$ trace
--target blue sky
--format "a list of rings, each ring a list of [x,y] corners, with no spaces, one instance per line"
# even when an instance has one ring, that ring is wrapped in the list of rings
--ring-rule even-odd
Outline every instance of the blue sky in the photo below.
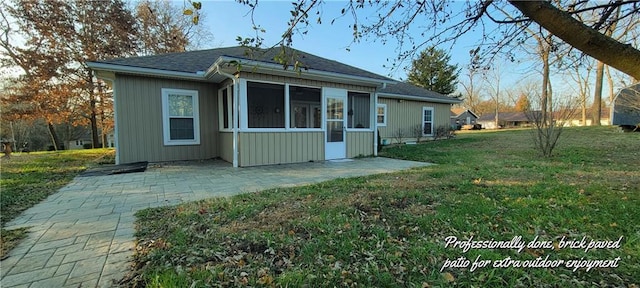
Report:
[[[379,74],[397,79],[406,79],[406,72],[402,69],[390,70],[392,62],[398,54],[396,50],[396,42],[392,40],[385,45],[372,39],[364,39],[359,43],[353,43],[352,29],[348,26],[353,23],[353,18],[349,15],[336,20],[332,25],[330,21],[339,14],[346,2],[342,1],[327,1],[323,6],[322,24],[313,23],[308,29],[307,35],[300,35],[294,38],[293,47],[323,57],[335,60]],[[230,1],[203,1],[203,10],[205,18],[201,24],[212,28],[214,39],[213,43],[216,47],[237,45],[236,37],[253,37],[255,34],[252,29],[249,7]],[[262,35],[265,39],[266,45],[272,45],[280,41],[280,35],[285,31],[287,22],[290,17],[291,1],[260,1],[254,16],[258,25],[265,29],[266,33]],[[477,35],[469,34],[462,37],[450,51],[451,61],[463,69],[469,62],[469,50],[476,48]],[[528,66],[516,67],[509,65],[502,68],[504,75],[508,75],[506,83],[518,81],[524,68],[526,73],[530,72]],[[364,19],[366,13],[360,13],[359,17]],[[402,63],[403,68],[411,63]],[[449,45],[441,48],[450,49]]]
[[[352,43],[353,38],[350,26],[354,19],[349,15],[338,19],[331,25],[331,20],[340,14],[341,9],[349,2],[326,0],[323,5],[322,24],[318,25],[312,20],[307,35],[299,35],[294,38],[293,47],[319,56],[331,59],[399,80],[406,80],[406,71],[402,69],[390,70],[391,63],[387,59],[393,61],[398,54],[396,48],[397,42],[390,38],[386,45],[374,39],[365,39],[358,43]],[[248,7],[229,0],[203,1],[202,5],[205,18],[201,24],[210,27],[214,38],[212,47],[238,46],[237,37],[255,37]],[[515,94],[524,86],[531,87],[537,91],[541,81],[541,64],[536,61],[536,57],[519,51],[517,63],[501,61],[502,56],[498,56],[496,61],[501,75],[500,85],[503,92],[511,89]],[[278,42],[290,17],[291,1],[260,0],[255,13],[256,23],[267,31],[261,36],[265,38],[265,45],[272,45]],[[476,48],[482,37],[482,32],[472,31],[459,38],[454,47],[444,46],[438,47],[449,50],[451,62],[461,68],[460,80],[466,82],[465,72],[469,61],[469,50]],[[576,96],[577,85],[571,77],[552,70],[551,80],[554,97]],[[620,89],[620,80],[629,78],[611,68],[614,78],[614,93]],[[375,11],[371,9],[357,12],[360,22],[367,16],[374,15]],[[603,100],[608,103],[608,85],[605,77],[603,85]],[[418,27],[410,32],[414,35],[419,35],[418,30],[425,27]],[[463,6],[463,2],[453,1],[449,4]],[[488,99],[487,91],[481,91],[481,97]],[[591,89],[588,98],[589,103],[593,98]],[[486,23],[488,31],[492,29],[491,23]],[[401,67],[411,65],[407,60]],[[482,83],[480,77],[476,81],[477,85]],[[464,91],[460,85],[458,91]],[[593,89],[594,81],[590,82]],[[592,72],[590,78],[596,73]]]

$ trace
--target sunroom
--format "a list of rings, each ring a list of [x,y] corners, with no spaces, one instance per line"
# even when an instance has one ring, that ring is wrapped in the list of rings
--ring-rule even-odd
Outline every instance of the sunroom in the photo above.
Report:
[[[374,155],[376,150],[375,131],[375,94],[376,86],[357,85],[255,73],[241,72],[222,83],[218,92],[220,157],[236,166],[252,166],[328,160]]]

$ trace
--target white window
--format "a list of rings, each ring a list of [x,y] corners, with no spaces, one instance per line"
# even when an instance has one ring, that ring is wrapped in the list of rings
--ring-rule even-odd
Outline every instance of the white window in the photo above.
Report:
[[[378,104],[377,107],[377,126],[386,126],[387,124],[387,119],[386,115],[387,105],[385,104]]]
[[[200,140],[198,95],[198,91],[192,90],[172,89],[162,88],[162,101],[164,145],[200,145]]]
[[[434,111],[433,107],[423,107],[422,120],[422,131],[423,136],[432,136],[433,134],[433,115]]]

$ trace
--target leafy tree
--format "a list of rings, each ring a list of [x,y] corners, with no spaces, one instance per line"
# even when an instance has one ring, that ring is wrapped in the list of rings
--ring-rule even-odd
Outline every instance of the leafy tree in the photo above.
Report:
[[[180,7],[174,6],[170,1],[166,0],[153,1],[149,0],[145,0],[138,3],[135,8],[135,16],[137,20],[138,40],[138,54],[143,55],[150,55],[185,51],[193,47],[197,47],[207,42],[212,38],[212,34],[201,26],[196,26],[193,21],[183,16],[183,12]],[[203,15],[199,15],[199,20],[203,20]]]
[[[47,120],[55,147],[60,147],[61,143],[55,134],[53,124],[66,122],[73,117],[80,124],[89,124],[92,131],[93,146],[97,147],[100,142],[98,135],[99,124],[107,122],[104,116],[110,114],[111,105],[103,83],[97,80],[90,69],[85,66],[84,62],[105,58],[111,58],[133,54],[135,46],[134,18],[121,0],[99,1],[76,1],[54,0],[46,1],[16,0],[10,5],[4,2],[2,16],[2,38],[0,42],[4,65],[21,67],[22,75],[15,79],[11,99],[4,99],[20,109],[11,111],[18,117],[33,117]],[[25,38],[25,43],[20,43],[12,38]]]
[[[523,112],[527,111],[531,109],[531,105],[529,99],[529,98],[526,94],[522,93],[518,98],[516,101],[514,111]]]
[[[77,0],[50,0],[44,1],[24,0],[0,3],[0,57],[3,67],[19,67],[19,76],[13,75],[2,100],[3,110],[3,119],[46,119],[54,146],[60,149],[62,145],[53,126],[64,123],[74,126],[90,126],[93,147],[105,142],[105,135],[113,126],[112,98],[105,83],[95,78],[93,72],[84,62],[141,54],[150,54],[183,51],[194,41],[199,42],[201,29],[193,29],[194,24],[183,17],[181,8],[171,6],[169,2],[144,1],[138,4],[137,15],[130,11],[122,0],[89,1]],[[100,138],[99,130],[104,134]]]
[[[478,113],[478,107],[482,100],[480,94],[479,84],[475,81],[480,71],[480,67],[474,63],[476,62],[474,61],[467,66],[467,72],[465,73],[466,81],[461,81],[460,83],[462,87],[464,92],[463,97],[464,105],[468,108],[475,113]]]
[[[412,61],[412,66],[409,71],[407,81],[415,85],[436,92],[446,95],[453,93],[456,89],[458,82],[458,78],[459,70],[457,66],[449,64],[450,56],[444,50],[433,47],[430,47],[419,54],[418,58]]]

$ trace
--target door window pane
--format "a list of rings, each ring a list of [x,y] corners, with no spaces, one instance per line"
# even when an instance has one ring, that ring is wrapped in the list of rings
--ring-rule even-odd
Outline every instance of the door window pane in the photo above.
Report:
[[[339,99],[329,98],[327,100],[327,118],[328,120],[339,119],[343,119],[343,102],[345,102]]]
[[[344,125],[343,121],[328,121],[327,124],[327,142],[343,142],[344,135],[343,130]]]

